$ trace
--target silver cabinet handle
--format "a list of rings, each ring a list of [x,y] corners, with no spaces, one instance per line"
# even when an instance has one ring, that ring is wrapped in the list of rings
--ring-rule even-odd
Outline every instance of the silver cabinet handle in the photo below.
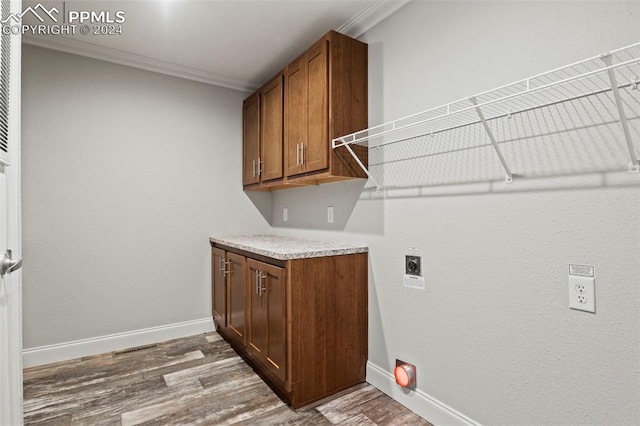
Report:
[[[227,275],[231,273],[231,269],[230,267],[231,263],[230,261],[226,261],[224,260],[226,259],[221,257],[219,261],[219,267],[220,273],[221,273],[226,276]]]
[[[0,277],[2,277],[6,274],[16,271],[22,267],[22,259],[18,260],[12,260],[12,252],[9,248],[5,253],[0,261]]]
[[[263,282],[266,277],[266,275],[262,275],[260,271],[256,269],[255,274],[255,282],[256,294],[260,296],[262,296],[265,291],[266,291],[266,288]]]
[[[264,284],[264,279],[268,276],[260,274],[260,295],[262,296],[263,293],[266,292],[266,287]]]
[[[300,144],[297,144],[296,147],[296,156],[297,160],[296,161],[296,165],[300,165]]]
[[[258,157],[257,164],[257,174],[258,176],[262,175],[263,171],[263,163],[261,159],[259,158]]]
[[[301,150],[300,159],[300,164],[303,165],[304,165],[305,161],[304,155],[304,151],[305,147],[303,143],[301,143],[300,146],[300,152]]]

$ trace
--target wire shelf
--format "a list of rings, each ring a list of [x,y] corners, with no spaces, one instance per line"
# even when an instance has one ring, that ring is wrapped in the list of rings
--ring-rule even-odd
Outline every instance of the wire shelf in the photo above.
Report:
[[[598,172],[618,170],[625,167],[631,173],[640,173],[640,166],[636,153],[640,148],[640,42],[632,45],[540,74],[463,99],[334,139],[332,149],[344,148],[353,156],[377,188],[432,185],[504,179],[510,183],[514,175],[533,177],[584,172]],[[368,146],[368,165],[362,164],[351,145]]]

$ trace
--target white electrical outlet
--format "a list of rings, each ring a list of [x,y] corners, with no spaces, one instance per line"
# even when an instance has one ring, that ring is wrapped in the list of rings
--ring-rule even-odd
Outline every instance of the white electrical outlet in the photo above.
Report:
[[[288,220],[288,208],[286,207],[283,208],[282,218],[283,222],[287,222]]]
[[[329,206],[327,209],[327,222],[330,223],[334,223],[334,208],[333,206]]]
[[[572,309],[595,313],[595,277],[589,277],[569,275],[568,279],[569,299],[569,307]]]

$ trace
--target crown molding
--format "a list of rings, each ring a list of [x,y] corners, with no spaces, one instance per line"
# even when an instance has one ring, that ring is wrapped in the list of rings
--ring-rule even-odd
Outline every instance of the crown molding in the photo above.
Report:
[[[259,85],[252,82],[213,73],[198,69],[99,45],[62,36],[50,37],[38,37],[31,35],[24,35],[22,39],[23,43],[35,46],[87,57],[177,77],[232,89],[248,92],[254,91]],[[357,38],[410,2],[412,0],[376,0],[336,30],[339,32]]]
[[[352,18],[337,29],[338,32],[352,37],[357,38],[376,25],[393,14],[412,0],[376,0],[357,14]]]
[[[223,87],[248,92],[255,90],[259,86],[250,82],[205,71],[148,57],[90,43],[60,36],[45,38],[26,35],[22,37],[23,43],[35,46],[83,56],[163,74]]]

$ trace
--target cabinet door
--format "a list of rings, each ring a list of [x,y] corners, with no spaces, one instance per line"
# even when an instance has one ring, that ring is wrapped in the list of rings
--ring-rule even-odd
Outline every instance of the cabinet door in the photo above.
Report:
[[[290,176],[298,174],[302,172],[300,147],[307,143],[307,77],[306,56],[303,57],[290,64],[286,69],[285,98],[285,168],[286,176]]]
[[[327,41],[323,40],[310,48],[304,55],[287,67],[285,124],[286,132],[286,147],[287,151],[286,170],[287,176],[316,171],[328,168],[329,145],[328,136],[328,52]]]
[[[261,267],[263,263],[251,259],[247,259],[246,264],[246,275],[248,283],[248,322],[249,326],[247,343],[249,353],[260,359],[266,357],[262,354],[265,352],[267,344],[267,307],[266,298],[262,297],[261,291]]]
[[[267,335],[267,344],[266,359],[268,368],[281,380],[284,381],[286,377],[286,304],[285,281],[284,269],[270,265],[263,265],[263,271],[264,291],[263,296],[267,297],[267,322],[268,326]]]
[[[243,185],[258,183],[260,178],[258,172],[258,162],[260,154],[260,98],[259,93],[256,93],[245,100],[243,106]]]
[[[246,344],[246,307],[245,303],[246,299],[245,276],[245,257],[232,253],[227,253],[227,286],[228,326],[229,336],[234,339],[243,346]]]
[[[268,370],[276,377],[284,382],[286,375],[286,307],[285,278],[284,269],[247,258],[247,271],[252,280],[253,284],[249,290],[250,294],[249,323],[249,337],[248,350],[251,355],[261,361]]]
[[[323,40],[308,51],[307,56],[308,96],[308,131],[307,142],[304,147],[303,160],[303,171],[309,172],[328,168],[328,157],[330,148],[328,137],[328,78],[327,41]]]
[[[214,321],[218,327],[226,328],[227,323],[226,306],[227,300],[225,272],[225,253],[223,250],[216,248],[212,248],[212,312]]]
[[[262,169],[260,180],[265,181],[281,178],[283,177],[283,82],[283,76],[279,75],[266,85],[261,92],[261,112],[260,117],[261,123],[260,127],[261,137],[261,155],[260,157]]]

